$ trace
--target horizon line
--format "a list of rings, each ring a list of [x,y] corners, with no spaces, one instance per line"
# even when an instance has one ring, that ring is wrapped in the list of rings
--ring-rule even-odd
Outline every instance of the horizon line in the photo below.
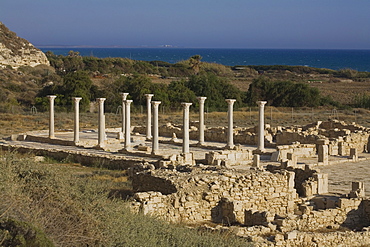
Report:
[[[35,47],[44,49],[47,48],[167,48],[172,49],[170,48],[181,49],[250,49],[283,50],[370,50],[370,48],[274,48],[248,47],[250,48],[242,47],[187,47],[183,46],[167,45],[158,45],[148,46],[150,45],[134,46],[112,45],[34,45]]]

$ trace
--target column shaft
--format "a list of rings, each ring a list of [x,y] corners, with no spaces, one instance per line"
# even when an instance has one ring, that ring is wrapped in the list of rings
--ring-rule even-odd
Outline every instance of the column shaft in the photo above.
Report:
[[[50,105],[49,116],[49,138],[55,138],[54,127],[54,99],[58,96],[52,95],[48,95]]]
[[[226,99],[226,101],[228,104],[228,127],[227,144],[227,148],[231,148],[230,149],[234,148],[233,135],[233,105],[236,100],[234,99]]]
[[[158,101],[152,101],[151,103],[153,106],[153,130],[152,147],[152,154],[156,154],[158,152],[159,148],[159,138],[158,121],[158,110],[159,104],[162,102]]]
[[[74,143],[78,143],[79,141],[79,103],[82,98],[78,97],[73,97],[74,105]]]
[[[130,113],[130,106],[133,101],[131,100],[125,100],[125,148],[126,150],[130,150],[131,148],[131,130]]]
[[[97,102],[99,103],[99,107],[98,114],[99,114],[98,121],[98,145],[99,147],[103,147],[105,143],[105,123],[104,106],[104,101],[107,99],[103,98],[97,98]]]
[[[199,103],[199,144],[202,145],[205,143],[204,138],[204,131],[205,127],[204,120],[204,103],[207,98],[208,97],[198,97]]]
[[[128,95],[130,94],[128,93],[121,93],[122,97],[122,131],[120,132],[124,133],[125,131],[125,100],[126,100]]]
[[[262,151],[266,150],[265,149],[264,144],[264,107],[267,102],[265,101],[258,101],[257,103],[259,106],[259,117],[258,134],[258,145],[257,150]]]
[[[190,151],[189,147],[190,143],[189,138],[189,107],[193,104],[191,103],[180,103],[182,104],[184,108],[183,109],[183,141],[182,152],[185,153],[189,153]]]
[[[145,94],[147,101],[146,100],[147,112],[147,122],[146,133],[146,137],[147,139],[151,139],[152,138],[151,127],[151,98],[155,95],[151,94]]]

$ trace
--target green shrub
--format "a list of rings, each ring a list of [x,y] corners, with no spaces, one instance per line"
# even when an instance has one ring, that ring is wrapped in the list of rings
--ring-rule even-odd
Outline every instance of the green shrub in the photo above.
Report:
[[[304,83],[296,83],[289,81],[272,81],[265,77],[261,77],[253,81],[248,90],[246,98],[246,103],[250,105],[255,105],[257,101],[262,100],[266,100],[268,103],[268,105],[279,107],[316,107],[322,104],[327,103],[333,103],[327,99],[322,99],[319,90]]]
[[[0,219],[0,245],[10,247],[50,247],[54,245],[50,239],[39,229],[33,226],[26,222],[23,222],[12,219]]]

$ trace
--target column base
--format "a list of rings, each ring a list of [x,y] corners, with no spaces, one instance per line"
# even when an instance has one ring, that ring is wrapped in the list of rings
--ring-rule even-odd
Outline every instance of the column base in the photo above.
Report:
[[[235,145],[229,145],[225,146],[225,149],[234,150],[235,149]]]
[[[204,146],[205,144],[205,142],[199,142],[195,145],[198,146]]]
[[[257,150],[253,150],[252,153],[255,154],[264,154],[266,151],[266,149],[255,149]]]
[[[94,149],[99,150],[105,150],[104,147],[105,149],[105,145],[99,144],[101,145],[97,144],[99,145],[93,147]]]

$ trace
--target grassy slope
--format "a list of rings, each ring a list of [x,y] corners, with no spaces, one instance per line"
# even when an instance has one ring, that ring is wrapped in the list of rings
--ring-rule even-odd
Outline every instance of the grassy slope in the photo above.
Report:
[[[246,240],[223,234],[187,228],[170,224],[147,216],[131,214],[127,207],[127,202],[118,197],[111,196],[113,191],[117,195],[121,191],[130,190],[130,184],[126,179],[125,173],[120,171],[111,171],[82,167],[77,164],[59,164],[49,160],[43,163],[36,163],[32,157],[22,157],[13,153],[9,154],[2,153],[0,163],[0,199],[0,223],[10,218],[20,222],[26,222],[31,226],[40,230],[57,246],[247,246]],[[6,232],[0,228],[0,245],[7,242],[14,231]],[[44,241],[44,245],[35,246],[50,246],[50,242]]]

